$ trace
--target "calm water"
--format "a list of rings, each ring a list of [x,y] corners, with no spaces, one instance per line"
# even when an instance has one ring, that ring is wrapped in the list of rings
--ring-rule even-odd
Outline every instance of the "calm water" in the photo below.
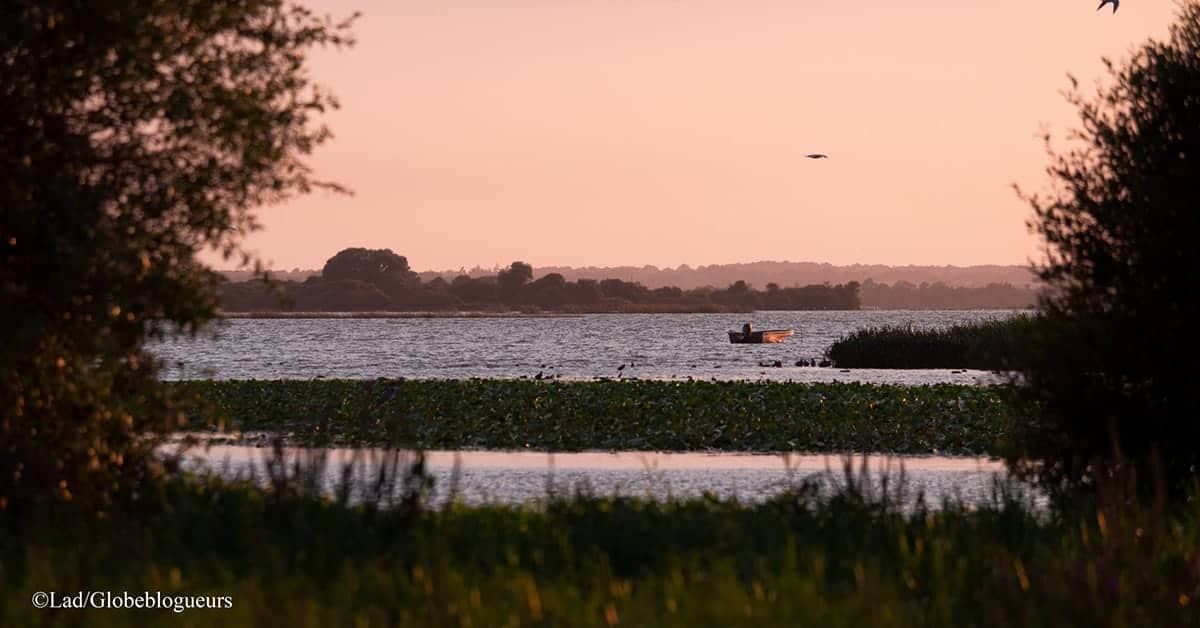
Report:
[[[443,452],[427,452],[427,467],[435,479],[433,503],[443,503],[452,496],[467,503],[529,503],[544,499],[550,490],[562,495],[581,489],[597,495],[645,496],[658,499],[697,497],[707,492],[744,501],[761,501],[809,478],[826,488],[844,485],[843,458],[837,456],[627,452],[546,453],[481,451]],[[885,474],[892,492],[903,503],[911,504],[921,492],[934,507],[945,498],[978,505],[994,499],[996,483],[1005,481],[1004,466],[998,461],[980,458],[871,456],[867,460],[870,487],[879,492]],[[253,468],[260,471],[271,449],[234,445],[216,445],[191,449],[189,466],[207,469],[228,477],[249,477]],[[358,464],[353,484],[367,487],[382,455],[379,451],[343,449],[313,450],[295,448],[285,451],[290,460],[320,453],[328,456],[323,483],[328,490],[341,481],[343,464],[352,461]],[[903,492],[895,492],[903,468]],[[1027,490],[1024,495],[1038,503],[1042,500]],[[863,457],[852,459],[857,472]]]
[[[953,372],[946,370],[857,370],[847,373],[836,369],[794,366],[798,360],[818,359],[837,338],[863,327],[890,325],[933,327],[1012,316],[1014,311],[902,311],[760,312],[752,314],[607,314],[546,318],[296,319],[236,319],[223,322],[215,337],[169,340],[152,348],[166,363],[164,378],[279,379],[404,377],[411,378],[515,378],[536,376],[587,379],[599,377],[758,379],[806,381],[865,381],[883,383],[987,383],[995,378],[979,371]],[[761,329],[792,328],[797,334],[782,344],[733,345],[725,332],[738,329],[746,321]],[[780,361],[783,367],[761,366]]]

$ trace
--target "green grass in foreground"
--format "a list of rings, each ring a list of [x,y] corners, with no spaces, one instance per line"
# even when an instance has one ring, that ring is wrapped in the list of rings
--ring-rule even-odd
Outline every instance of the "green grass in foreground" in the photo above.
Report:
[[[227,428],[286,432],[292,441],[309,444],[396,445],[426,449],[486,448],[566,451],[597,449],[855,452],[974,454],[999,455],[1019,412],[1005,388],[950,385],[920,386],[886,386],[851,383],[805,384],[770,382],[682,382],[642,381],[546,382],[503,380],[327,380],[318,381],[191,381],[170,384],[173,390],[191,399],[212,405],[216,415],[228,418]]]
[[[1142,506],[1119,495],[1102,508],[1081,507],[1047,516],[1000,495],[989,505],[903,512],[864,491],[861,476],[839,495],[823,498],[803,487],[758,506],[708,498],[664,503],[630,498],[559,497],[540,506],[422,507],[419,490],[395,507],[315,497],[303,484],[276,473],[266,489],[249,484],[191,480],[172,483],[163,498],[166,509],[134,521],[116,515],[94,522],[60,504],[56,512],[0,514],[0,625],[175,626],[590,626],[801,625],[838,626],[1182,626],[1200,623],[1200,499],[1171,512]],[[30,601],[36,591],[73,592],[80,590],[231,596],[232,610],[51,611],[34,609]]]
[[[1036,319],[1025,314],[1006,319],[953,326],[945,329],[921,329],[910,327],[881,327],[858,330],[836,341],[825,353],[838,368],[859,368],[913,369],[917,368],[946,369],[1013,370],[1020,364],[1031,340]]]

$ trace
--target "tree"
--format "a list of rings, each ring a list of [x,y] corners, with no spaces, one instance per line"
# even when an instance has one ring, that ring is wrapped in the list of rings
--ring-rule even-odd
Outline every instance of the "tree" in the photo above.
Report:
[[[712,299],[719,303],[730,305],[745,309],[754,309],[758,307],[759,296],[751,287],[748,283],[743,280],[737,280],[724,291],[720,291],[713,294]]]
[[[299,311],[331,312],[384,311],[393,309],[394,305],[391,299],[377,286],[368,282],[351,279],[325,280],[306,285],[295,291],[293,296],[294,308]]]
[[[836,307],[842,309],[856,310],[861,308],[861,300],[860,296],[861,284],[856,281],[850,281],[845,284],[838,287],[839,297]]]
[[[499,271],[497,279],[500,291],[501,298],[507,301],[512,301],[523,286],[532,279],[533,273],[531,265],[518,261],[514,261],[510,266],[510,268]]]
[[[497,298],[497,286],[494,277],[473,278],[466,274],[457,276],[451,283],[450,289],[453,294],[466,303],[478,306],[493,304]]]
[[[1110,79],[1091,100],[1079,94],[1077,82],[1068,99],[1078,108],[1082,124],[1071,147],[1060,154],[1051,150],[1051,192],[1026,196],[1035,211],[1031,226],[1046,242],[1047,258],[1036,270],[1051,292],[1042,302],[1047,322],[1025,377],[1026,390],[1041,409],[1023,432],[1023,448],[1011,455],[1017,467],[1054,490],[1092,484],[1117,469],[1132,470],[1145,489],[1160,472],[1168,488],[1181,491],[1200,466],[1200,422],[1192,372],[1179,366],[1192,363],[1198,339],[1195,278],[1200,275],[1200,257],[1195,244],[1200,236],[1200,3],[1186,2],[1166,41],[1148,41],[1120,66],[1106,61]]]
[[[337,103],[309,80],[303,56],[311,47],[349,45],[348,23],[334,24],[284,0],[245,2],[207,0],[15,1],[0,6],[0,311],[0,509],[70,499],[102,511],[120,500],[137,500],[162,471],[151,436],[179,427],[181,418],[157,382],[155,363],[143,346],[146,337],[175,330],[194,331],[214,316],[217,275],[197,261],[195,252],[208,247],[249,261],[240,244],[241,235],[256,227],[252,208],[318,187],[339,188],[314,179],[303,158],[329,136],[318,116]]]
[[[527,302],[545,308],[560,308],[568,303],[567,283],[563,275],[556,273],[550,273],[527,285]]]
[[[603,295],[598,282],[593,279],[587,279],[581,278],[574,282],[568,283],[566,287],[570,303],[586,306],[590,306],[594,305],[600,301]]]
[[[417,276],[410,268],[406,257],[395,254],[391,249],[346,248],[340,251],[327,261],[322,270],[322,278],[328,280],[356,280],[371,283],[389,293],[419,282]]]
[[[648,290],[640,284],[633,282],[627,282],[620,279],[610,278],[599,281],[599,287],[603,297],[619,299],[632,303],[640,303],[645,301],[648,294]]]

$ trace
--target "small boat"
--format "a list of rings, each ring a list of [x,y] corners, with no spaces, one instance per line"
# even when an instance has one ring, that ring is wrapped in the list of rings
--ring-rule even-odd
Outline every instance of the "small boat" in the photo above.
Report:
[[[730,342],[735,344],[746,343],[781,343],[788,337],[792,336],[795,332],[789,328],[785,330],[771,330],[751,331],[747,333],[743,331],[729,331]]]

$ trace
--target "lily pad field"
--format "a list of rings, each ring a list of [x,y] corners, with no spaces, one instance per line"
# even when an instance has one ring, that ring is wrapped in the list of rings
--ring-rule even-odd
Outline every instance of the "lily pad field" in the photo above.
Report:
[[[390,445],[428,449],[530,449],[552,451],[598,450],[872,452],[906,454],[1000,455],[1013,426],[1025,414],[1007,388],[951,385],[892,386],[851,383],[797,384],[752,381],[726,382],[612,381],[548,382],[513,380],[375,380],[188,381],[171,383],[171,389],[195,409],[194,417],[219,417],[194,421],[188,428],[278,432],[291,442],[310,445]]]

